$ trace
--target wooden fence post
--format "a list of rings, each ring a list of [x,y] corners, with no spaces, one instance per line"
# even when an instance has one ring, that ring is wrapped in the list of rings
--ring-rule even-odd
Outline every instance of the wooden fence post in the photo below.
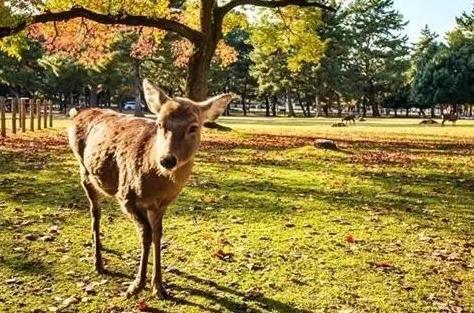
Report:
[[[53,126],[53,101],[51,100],[48,101],[49,107],[49,127],[52,128]]]
[[[41,100],[39,99],[37,99],[35,103],[36,112],[37,116],[37,129],[40,130],[41,130]]]
[[[6,102],[4,97],[0,97],[0,135],[3,137],[7,136],[6,135],[6,124],[5,107],[5,102]]]
[[[15,134],[16,134],[16,130],[17,124],[16,126],[17,120],[17,109],[18,111],[17,99],[16,97],[12,97],[11,109],[12,113],[12,133]]]
[[[22,132],[26,132],[26,99],[20,99],[21,105],[21,126]]]
[[[43,118],[44,124],[43,122],[43,127],[45,130],[48,126],[47,122],[48,118],[48,105],[46,100],[43,100],[43,107],[44,113]]]
[[[30,131],[34,131],[35,112],[35,108],[34,103],[35,103],[35,99],[29,99],[29,103],[30,117]]]

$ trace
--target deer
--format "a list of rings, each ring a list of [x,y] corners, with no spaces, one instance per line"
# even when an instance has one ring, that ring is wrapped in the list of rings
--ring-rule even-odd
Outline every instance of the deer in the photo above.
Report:
[[[455,114],[443,114],[443,117],[442,126],[444,126],[445,122],[448,121],[453,123],[453,125],[456,125],[456,121],[458,120],[458,116]]]
[[[351,122],[355,124],[356,123],[355,116],[353,115],[349,115],[347,116],[346,116],[342,118],[342,122]]]
[[[156,119],[133,117],[110,110],[94,108],[80,110],[72,109],[70,113],[72,124],[68,130],[68,138],[70,146],[79,164],[81,183],[90,205],[92,244],[95,271],[99,274],[105,273],[101,252],[100,227],[101,212],[100,199],[102,195],[113,197],[122,209],[135,223],[141,244],[141,256],[136,276],[125,293],[127,298],[139,293],[145,288],[148,258],[152,246],[153,268],[151,282],[153,295],[160,299],[168,298],[168,291],[163,287],[161,268],[161,241],[163,229],[163,217],[169,205],[175,200],[182,190],[191,173],[194,159],[201,140],[201,132],[204,122],[215,119],[222,114],[232,99],[231,94],[222,94],[200,102],[180,97],[170,97],[161,89],[145,78],[142,84],[146,102],[151,112],[156,115]]]

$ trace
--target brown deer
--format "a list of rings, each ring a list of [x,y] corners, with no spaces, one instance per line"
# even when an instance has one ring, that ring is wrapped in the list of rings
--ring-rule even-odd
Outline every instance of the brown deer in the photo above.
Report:
[[[444,126],[445,122],[448,121],[453,123],[453,125],[456,125],[456,121],[458,120],[458,116],[455,114],[443,114],[443,117],[442,126]]]
[[[153,294],[162,299],[168,296],[162,283],[160,242],[162,235],[162,219],[167,207],[178,196],[191,173],[194,157],[200,143],[200,133],[203,123],[207,120],[214,120],[222,113],[232,98],[228,93],[198,103],[185,98],[170,98],[160,89],[145,79],[143,83],[145,98],[151,112],[157,115],[157,120],[132,117],[109,110],[99,109],[71,110],[72,125],[69,129],[69,143],[79,163],[82,184],[90,204],[95,270],[99,273],[105,272],[102,259],[99,227],[100,221],[99,193],[112,196],[117,200],[123,210],[135,222],[141,242],[141,259],[136,278],[127,291],[127,297],[139,293],[146,285],[147,262],[151,244],[153,248],[153,263],[152,284]]]
[[[347,116],[346,116],[342,118],[342,122],[353,122],[354,124],[356,123],[355,116],[353,115],[349,115]]]

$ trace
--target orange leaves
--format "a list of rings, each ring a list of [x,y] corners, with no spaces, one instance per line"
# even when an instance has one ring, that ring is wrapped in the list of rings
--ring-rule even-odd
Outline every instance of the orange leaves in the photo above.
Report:
[[[226,67],[237,61],[238,54],[236,50],[232,47],[228,45],[222,40],[218,42],[218,44],[216,52],[216,61],[224,67]]]
[[[20,151],[25,154],[31,153],[42,152],[48,152],[62,150],[67,150],[67,138],[64,136],[47,136],[43,135],[40,137],[34,137],[20,136],[18,135],[14,137],[10,137],[0,138],[0,150]]]
[[[59,22],[33,25],[28,30],[28,36],[42,43],[46,50],[52,53],[64,53],[77,59],[81,63],[85,65],[93,64],[95,66],[103,64],[109,60],[112,55],[109,48],[115,39],[116,35],[120,29],[120,27],[105,25],[79,18],[75,18],[67,22]]]
[[[157,49],[159,44],[163,38],[166,32],[153,28],[147,28],[145,27],[140,29],[139,36],[138,40],[132,45],[131,56],[138,59],[142,59],[150,57],[155,53]]]
[[[176,67],[180,68],[184,68],[187,66],[189,59],[191,56],[193,51],[193,47],[192,43],[185,39],[180,39],[182,40],[177,40],[172,43],[172,51],[173,55],[175,58],[173,63]]]

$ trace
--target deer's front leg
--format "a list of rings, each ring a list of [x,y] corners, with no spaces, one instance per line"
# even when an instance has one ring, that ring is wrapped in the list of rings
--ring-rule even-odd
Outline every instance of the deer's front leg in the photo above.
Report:
[[[157,296],[160,299],[164,299],[168,298],[168,294],[163,286],[162,280],[161,263],[161,248],[162,226],[163,210],[160,209],[156,211],[152,210],[148,211],[148,218],[152,231],[153,260],[152,289],[153,295]]]
[[[129,297],[137,294],[145,288],[146,282],[147,262],[148,264],[149,251],[152,239],[152,235],[150,226],[147,219],[137,215],[135,222],[137,227],[137,231],[139,235],[141,243],[141,251],[140,264],[135,279],[129,287],[125,296]]]

